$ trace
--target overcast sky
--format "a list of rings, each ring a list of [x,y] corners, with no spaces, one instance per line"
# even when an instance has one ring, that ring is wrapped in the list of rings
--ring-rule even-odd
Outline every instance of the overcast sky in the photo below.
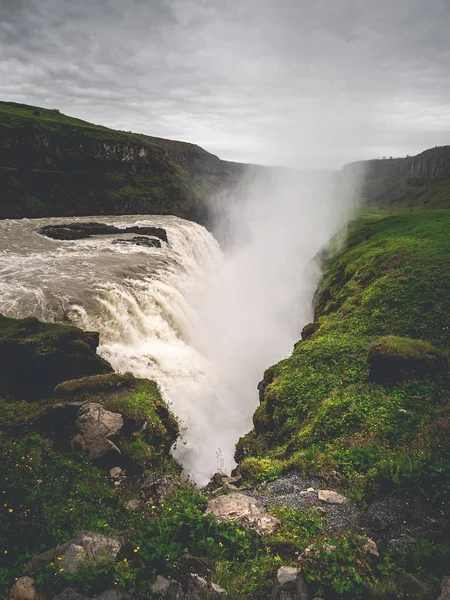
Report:
[[[225,159],[266,164],[302,163],[306,166],[337,166],[352,159],[412,154],[432,146],[450,143],[450,0],[0,0],[0,99],[28,103],[51,108],[110,127],[194,142]]]

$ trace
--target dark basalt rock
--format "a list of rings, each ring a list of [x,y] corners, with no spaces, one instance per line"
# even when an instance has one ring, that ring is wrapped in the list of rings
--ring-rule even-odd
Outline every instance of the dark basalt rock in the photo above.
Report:
[[[147,247],[154,248],[161,248],[161,240],[156,238],[152,238],[143,236],[136,236],[129,239],[118,239],[111,242],[115,245],[134,245]]]
[[[111,225],[93,222],[83,223],[81,222],[76,223],[48,225],[39,229],[38,233],[49,238],[59,240],[75,240],[88,238],[92,236],[131,233],[139,234],[142,236],[152,236],[166,242],[168,241],[166,230],[158,227],[144,226],[133,226],[122,228]]]

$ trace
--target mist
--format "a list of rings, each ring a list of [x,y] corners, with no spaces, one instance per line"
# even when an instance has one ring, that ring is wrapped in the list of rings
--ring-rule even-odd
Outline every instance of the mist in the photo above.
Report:
[[[204,484],[214,472],[232,470],[235,442],[252,427],[252,415],[258,404],[257,386],[266,368],[289,355],[300,336],[302,327],[313,319],[312,299],[320,276],[320,262],[317,255],[335,233],[342,229],[353,213],[358,197],[358,181],[344,180],[340,173],[329,171],[303,171],[291,169],[266,169],[256,167],[247,169],[237,187],[220,197],[211,199],[214,222],[213,232],[221,244],[223,254],[213,273],[198,287],[192,298],[197,318],[191,325],[188,336],[189,342],[206,359],[206,377],[189,389],[184,389],[186,432],[184,444],[177,446],[176,454],[199,484]]]

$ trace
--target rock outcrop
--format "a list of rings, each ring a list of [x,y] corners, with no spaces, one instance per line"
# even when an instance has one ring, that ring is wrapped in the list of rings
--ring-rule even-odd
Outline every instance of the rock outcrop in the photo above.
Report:
[[[263,535],[271,533],[278,529],[281,525],[280,520],[268,514],[267,513],[262,502],[250,496],[239,493],[234,493],[227,495],[222,495],[208,501],[207,513],[213,513],[219,522],[235,521],[244,530],[254,530]]]
[[[88,453],[91,460],[95,460],[103,457],[111,452],[116,453],[120,453],[120,449],[108,438],[119,433],[123,425],[123,418],[120,414],[105,410],[100,404],[92,403],[86,403],[80,408],[75,425],[78,432],[72,441],[72,446]]]
[[[112,372],[112,367],[95,353],[100,340],[98,333],[83,331],[75,327],[40,322],[38,319],[32,317],[19,320],[11,319],[0,315],[0,386],[5,393],[11,393],[35,399],[50,394],[56,384],[64,380],[99,374]]]

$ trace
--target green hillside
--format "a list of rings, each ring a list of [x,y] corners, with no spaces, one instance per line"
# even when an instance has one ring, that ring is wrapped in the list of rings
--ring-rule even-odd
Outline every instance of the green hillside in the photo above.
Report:
[[[234,167],[195,145],[109,129],[61,114],[58,110],[50,110],[19,104],[0,102],[0,218],[144,213],[151,214],[172,214],[204,222],[207,218],[205,199],[231,182],[234,176]]]

